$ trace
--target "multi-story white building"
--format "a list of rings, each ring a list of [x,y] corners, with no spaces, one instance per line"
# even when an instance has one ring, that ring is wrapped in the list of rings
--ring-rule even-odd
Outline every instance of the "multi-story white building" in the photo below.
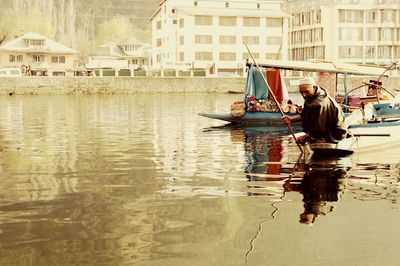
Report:
[[[283,9],[292,16],[290,24],[290,30],[289,59],[294,60],[324,59],[336,62],[342,62],[387,65],[400,57],[400,1],[395,0],[289,0]]]
[[[288,59],[288,26],[289,16],[281,10],[281,4],[285,1],[273,0],[200,0],[196,1],[184,0],[161,0],[158,8],[149,19],[152,23],[152,60],[154,69],[179,68],[205,69],[211,74],[236,74],[241,75],[245,66],[245,61],[249,56],[243,43],[247,44],[256,59]]]

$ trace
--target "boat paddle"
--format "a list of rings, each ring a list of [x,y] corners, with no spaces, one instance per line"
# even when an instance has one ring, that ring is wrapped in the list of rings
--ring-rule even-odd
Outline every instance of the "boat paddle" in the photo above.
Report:
[[[267,81],[260,68],[252,54],[249,49],[246,43],[243,43],[245,46],[257,69],[264,81],[268,89],[270,94],[272,95],[273,99],[277,105],[282,116],[284,116],[285,115],[281,106],[279,102],[278,102],[274,93],[269,86]],[[301,153],[304,153],[303,149],[298,142],[293,129],[291,125],[289,124],[287,124],[289,130],[299,149]]]

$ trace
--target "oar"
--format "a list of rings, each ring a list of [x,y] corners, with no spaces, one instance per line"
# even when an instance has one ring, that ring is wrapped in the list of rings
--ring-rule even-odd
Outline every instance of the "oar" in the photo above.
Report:
[[[282,116],[284,116],[285,115],[281,106],[279,102],[278,102],[274,93],[269,86],[267,81],[260,68],[252,54],[249,49],[246,43],[244,43],[245,46],[257,69],[264,81],[268,89],[270,94],[272,95],[273,99],[277,105],[279,109]],[[298,142],[293,129],[291,125],[289,124],[287,124],[288,128],[300,151],[302,153],[304,152],[302,148]]]

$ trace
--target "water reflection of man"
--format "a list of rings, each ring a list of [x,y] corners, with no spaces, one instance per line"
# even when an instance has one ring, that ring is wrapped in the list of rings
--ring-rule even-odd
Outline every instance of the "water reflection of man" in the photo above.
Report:
[[[285,191],[297,191],[303,194],[304,210],[299,216],[299,223],[311,225],[315,223],[317,217],[328,214],[333,211],[334,207],[333,204],[341,199],[344,190],[346,186],[346,178],[347,172],[350,167],[349,165],[341,164],[334,164],[334,160],[331,164],[321,161],[314,161],[308,164],[301,164],[297,166],[298,170],[304,170],[305,173],[300,183],[285,183],[284,185]]]
[[[326,215],[334,210],[333,203],[340,200],[346,185],[346,179],[347,169],[343,167],[319,167],[311,166],[305,174],[301,183],[304,206],[304,212],[300,214],[300,218],[299,222],[310,225],[314,223],[316,218],[322,215]]]

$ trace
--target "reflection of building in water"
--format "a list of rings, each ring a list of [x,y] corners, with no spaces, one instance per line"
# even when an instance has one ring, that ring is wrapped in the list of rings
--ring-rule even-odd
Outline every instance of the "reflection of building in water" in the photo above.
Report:
[[[225,173],[230,170],[239,169],[240,165],[229,162],[239,162],[243,161],[241,146],[234,143],[221,141],[221,136],[229,133],[223,128],[218,128],[211,132],[206,132],[199,137],[198,126],[194,118],[177,119],[171,122],[171,117],[162,112],[158,112],[154,114],[153,124],[154,132],[153,138],[154,152],[153,159],[159,169],[175,178],[191,178],[200,174],[212,178],[222,178],[225,176],[217,176],[223,168]],[[182,106],[188,106],[186,97],[177,97],[174,103],[168,104],[168,112],[179,115],[182,111]],[[204,164],[205,161],[212,161],[212,164]],[[190,110],[186,110],[192,118],[193,116]],[[161,98],[158,105],[163,106]]]
[[[138,106],[147,102],[141,97],[135,97],[136,103],[129,103],[127,97],[88,98],[82,97],[24,97],[3,99],[0,111],[0,158],[2,162],[0,168],[0,204],[2,208],[0,212],[0,244],[6,248],[0,257],[0,265],[9,265],[19,261],[38,262],[33,264],[70,265],[104,264],[119,265],[128,262],[134,264],[142,259],[147,259],[151,253],[150,248],[154,246],[153,236],[155,223],[150,199],[154,200],[154,194],[159,190],[161,181],[153,179],[150,187],[140,180],[149,180],[155,176],[155,167],[151,159],[152,151],[151,141],[147,139],[152,129],[150,120],[137,121],[135,115],[143,117]]]
[[[34,97],[17,98],[9,98],[3,101],[3,107],[0,112],[3,151],[0,153],[0,157],[5,164],[0,170],[2,175],[0,186],[6,188],[13,187],[10,197],[20,200],[51,200],[64,193],[76,193],[93,181],[95,186],[103,186],[96,181],[107,182],[102,176],[106,176],[108,181],[113,175],[118,176],[118,180],[124,179],[129,180],[133,171],[155,165],[150,158],[152,153],[153,146],[150,140],[139,139],[141,135],[152,136],[152,119],[142,120],[136,118],[149,111],[140,109],[140,104],[146,105],[151,97],[141,97],[129,98],[125,97],[101,98],[94,97],[90,98],[67,96],[45,96],[39,99]]]
[[[1,115],[2,119],[2,127],[7,129],[3,131],[3,139],[4,151],[1,156],[7,163],[7,168],[2,168],[3,181],[3,185],[14,188],[9,197],[16,198],[23,201],[42,200],[52,200],[60,193],[68,193],[76,191],[77,179],[71,174],[67,174],[74,171],[78,156],[76,148],[78,140],[76,135],[61,131],[65,123],[76,129],[77,121],[74,117],[70,117],[63,111],[59,113],[55,113],[51,106],[66,107],[63,103],[57,101],[52,103],[48,102],[48,106],[40,105],[34,98],[30,98],[19,101],[11,102],[6,106]],[[63,116],[60,120],[60,115]]]
[[[400,163],[396,164],[389,164],[370,163],[366,164],[356,164],[358,165],[349,172],[349,184],[348,189],[353,197],[358,200],[364,201],[387,200],[394,204],[400,204],[400,195],[399,191],[400,181]]]

